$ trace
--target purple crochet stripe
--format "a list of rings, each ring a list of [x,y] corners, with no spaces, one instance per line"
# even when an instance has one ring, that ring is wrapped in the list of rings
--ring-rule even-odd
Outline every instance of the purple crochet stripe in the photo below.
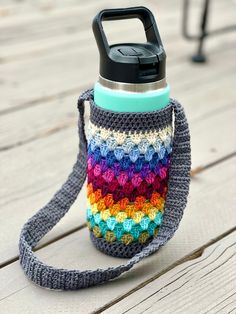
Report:
[[[102,197],[103,197],[110,193],[113,194],[113,198],[115,202],[117,202],[123,198],[127,196],[130,202],[134,202],[134,201],[136,197],[141,195],[148,199],[150,198],[153,192],[153,191],[157,191],[162,197],[165,196],[165,190],[167,186],[168,182],[167,179],[165,179],[159,182],[154,182],[153,184],[149,184],[145,181],[144,181],[137,187],[132,187],[132,183],[128,182],[122,188],[118,183],[115,185],[111,186],[107,183],[99,184],[102,182],[97,183],[96,179],[92,181],[93,182],[87,181],[92,184],[94,192],[100,189],[102,193]],[[131,187],[133,189],[127,190],[127,185],[131,186]]]

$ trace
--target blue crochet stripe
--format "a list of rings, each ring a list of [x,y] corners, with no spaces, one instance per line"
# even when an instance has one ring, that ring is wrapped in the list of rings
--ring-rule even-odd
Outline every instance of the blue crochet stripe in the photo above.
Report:
[[[159,159],[162,159],[166,151],[171,154],[172,149],[171,142],[168,142],[168,144],[164,144],[158,143],[158,145],[152,145],[146,146],[144,150],[143,147],[139,147],[138,145],[127,145],[112,146],[105,142],[102,142],[99,146],[98,144],[94,138],[92,138],[89,142],[89,150],[93,152],[100,148],[101,156],[106,157],[109,152],[113,151],[115,156],[118,161],[122,159],[125,154],[129,156],[132,162],[135,162],[138,158],[140,156],[144,156],[147,161],[150,161],[155,153],[157,153],[159,157]]]
[[[169,157],[171,152],[171,148],[167,151],[163,146],[163,150],[162,148],[159,153],[156,152],[150,149],[147,154],[143,155],[138,153],[138,152],[133,151],[129,154],[126,154],[120,150],[117,149],[113,151],[106,151],[104,152],[101,148],[97,147],[96,147],[93,151],[89,143],[88,150],[88,157],[92,156],[94,160],[96,163],[100,163],[100,161],[106,159],[107,164],[110,168],[115,162],[119,161],[119,163],[122,169],[126,170],[132,164],[138,164],[138,168],[147,163],[151,166],[149,167],[152,168],[160,161],[165,166],[168,162]]]
[[[162,145],[163,146],[167,149],[169,149],[172,144],[172,137],[170,136],[166,137],[165,141],[163,141],[159,138],[158,137],[152,145],[148,140],[144,138],[140,140],[139,144],[134,143],[130,138],[125,139],[123,144],[118,144],[116,140],[112,137],[107,137],[109,138],[105,140],[101,138],[98,134],[93,135],[95,136],[90,136],[89,140],[88,141],[90,144],[93,151],[96,147],[106,146],[108,150],[115,150],[116,148],[123,149],[125,153],[129,154],[132,149],[137,149],[144,155],[149,148],[155,149],[153,150],[158,153]]]

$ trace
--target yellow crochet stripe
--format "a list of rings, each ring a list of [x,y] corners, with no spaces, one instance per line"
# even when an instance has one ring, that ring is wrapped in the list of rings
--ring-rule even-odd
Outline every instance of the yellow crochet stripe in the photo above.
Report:
[[[144,212],[140,210],[135,212],[133,212],[130,214],[125,211],[121,211],[119,212],[115,215],[114,214],[112,209],[106,209],[100,212],[100,213],[102,220],[107,221],[108,218],[114,215],[117,222],[120,223],[124,222],[126,218],[132,218],[135,223],[137,224],[141,222],[142,219],[146,214],[150,219],[152,222],[155,218],[158,211],[161,211],[163,214],[163,210],[159,210],[159,209],[155,207],[150,207],[144,214]],[[99,212],[97,209],[96,204],[94,205],[89,205],[91,209],[92,214],[94,215]]]
[[[89,139],[96,134],[98,134],[101,136],[102,140],[106,140],[111,137],[114,138],[118,145],[120,145],[124,144],[127,139],[127,137],[131,137],[134,144],[139,144],[143,138],[144,139],[147,140],[150,144],[150,145],[155,143],[157,139],[159,139],[164,142],[169,138],[172,136],[172,125],[170,125],[162,129],[154,131],[138,132],[123,132],[111,130],[100,127],[95,126],[90,120],[89,122],[89,135],[88,137]]]

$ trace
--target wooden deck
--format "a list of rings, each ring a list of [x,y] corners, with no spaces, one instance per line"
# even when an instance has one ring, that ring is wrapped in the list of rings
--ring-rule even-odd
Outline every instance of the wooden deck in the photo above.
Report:
[[[203,66],[190,63],[189,58],[196,46],[184,40],[180,33],[181,25],[182,1],[167,0],[149,1],[129,0],[128,5],[146,5],[155,13],[168,57],[167,72],[173,95],[185,106],[190,125],[192,141],[193,174],[188,205],[179,229],[173,239],[157,253],[145,260],[119,279],[101,286],[75,292],[66,292],[49,291],[35,286],[24,276],[18,261],[18,241],[20,230],[25,221],[44,205],[65,180],[75,160],[78,145],[76,100],[81,91],[91,86],[98,76],[98,54],[91,28],[91,18],[102,8],[111,7],[111,1],[105,0],[69,1],[24,1],[2,0],[0,4],[0,93],[1,97],[0,114],[0,166],[1,170],[0,201],[0,313],[171,313],[236,313],[236,201],[235,197],[236,175],[236,122],[236,87],[236,51],[235,32],[208,39],[206,46],[209,62]],[[96,250],[90,242],[85,222],[85,190],[67,215],[42,241],[37,253],[46,263],[60,267],[87,269],[117,265],[123,260],[106,256]],[[212,2],[211,28],[234,23],[236,2],[232,0],[224,1],[216,0]],[[139,40],[141,35],[136,29],[137,25],[126,21],[117,27],[113,23],[107,31],[112,41],[126,40]],[[194,0],[191,23],[193,32],[199,10],[199,1]],[[112,6],[127,7],[127,0],[112,1]]]

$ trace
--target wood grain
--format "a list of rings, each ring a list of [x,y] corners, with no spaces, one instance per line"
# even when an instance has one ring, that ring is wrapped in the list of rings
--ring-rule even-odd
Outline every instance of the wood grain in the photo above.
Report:
[[[5,100],[1,105],[1,112],[7,112],[18,107],[22,108],[49,99],[58,95],[61,97],[64,93],[72,92],[74,93],[83,87],[88,86],[94,82],[97,77],[98,68],[94,65],[98,64],[98,56],[97,49],[90,26],[90,21],[86,29],[79,34],[74,36],[74,44],[67,43],[72,35],[70,32],[63,45],[63,33],[59,38],[51,36],[53,40],[47,39],[50,47],[47,50],[47,45],[44,40],[41,44],[39,37],[38,48],[40,50],[32,53],[33,58],[28,56],[24,59],[9,63],[0,65],[0,81],[3,88],[1,92],[1,98]],[[163,38],[168,56],[169,65],[172,59],[175,64],[180,64],[176,60],[177,57],[187,62],[187,58],[190,53],[191,45],[184,40],[176,26],[180,17],[171,10],[169,10],[170,5],[164,5],[162,0],[162,5],[158,6],[158,20],[160,31],[163,29]],[[222,46],[226,50],[232,46],[233,38],[233,34],[222,37],[219,41],[210,41],[208,45],[209,52],[211,51],[222,53]],[[197,70],[191,75],[183,75],[183,68],[181,68],[181,74],[178,74],[173,82],[180,82],[179,78],[189,81],[193,77],[197,75]],[[134,39],[139,36],[139,32],[133,32],[132,24],[126,33],[126,40]],[[125,23],[121,30],[115,28],[111,29],[111,33],[115,36],[122,36],[127,27]],[[232,67],[232,58],[221,58],[224,62],[224,70],[228,66]],[[54,24],[54,29],[60,27],[60,19]],[[200,84],[204,76],[199,70]],[[20,47],[14,46],[13,51],[21,51]],[[75,13],[75,21],[76,25],[80,23]],[[42,54],[41,51],[46,44],[46,53]],[[214,70],[218,71],[223,69],[217,65]],[[44,32],[49,36],[50,30]],[[31,47],[30,50],[34,51],[34,47]],[[85,59],[86,54],[86,62],[80,61]],[[153,12],[157,12],[156,7]],[[9,56],[12,53],[8,52]],[[60,45],[60,38],[62,40]],[[27,43],[24,44],[28,47]]]
[[[74,122],[74,128],[69,128],[45,138],[43,137],[38,140],[0,154],[0,159],[2,170],[2,177],[1,178],[4,183],[0,189],[0,209],[3,235],[0,239],[1,254],[0,259],[1,263],[15,257],[18,252],[17,244],[20,230],[24,222],[39,208],[45,204],[64,181],[71,169],[77,153],[77,146],[76,125]],[[193,168],[212,162],[236,150],[236,143],[227,140],[227,134],[231,134],[235,133],[235,128],[234,119],[236,112],[235,106],[231,106],[225,109],[224,116],[220,112],[213,114],[206,119],[200,119],[190,125],[192,140]],[[57,237],[59,233],[73,229],[85,222],[85,211],[86,205],[85,196],[85,192],[81,192],[80,197],[81,206],[77,203],[73,206],[72,213],[66,222],[58,225],[55,230],[47,240]],[[21,161],[20,166],[16,162],[16,158]],[[209,128],[211,132],[205,131]]]
[[[227,110],[228,106],[233,105],[233,101],[236,97],[236,90],[231,88],[229,81],[233,82],[236,76],[236,71],[225,68],[223,59],[219,67],[221,70],[217,83],[214,78],[217,73],[213,66],[200,69],[200,71],[187,61],[176,68],[172,66],[169,69],[168,79],[172,87],[172,95],[182,102],[186,109],[190,122],[205,119],[216,112]],[[17,111],[7,115],[0,116],[0,150],[6,150],[54,133],[60,131],[65,128],[71,127],[75,127],[77,116],[76,104],[78,96],[81,90],[77,90],[71,95],[59,97],[50,101],[44,102],[39,102],[38,105],[31,106],[22,111]],[[188,72],[194,72],[190,82],[184,79],[179,83],[177,79],[181,74],[183,65]],[[225,52],[224,57],[230,59],[234,52],[233,50]],[[212,63],[217,63],[218,58],[217,54],[212,57]],[[202,75],[204,79],[204,87],[198,82]],[[225,99],[225,94],[231,95]],[[222,69],[224,69],[224,73],[222,74]],[[192,95],[194,88],[194,97]]]
[[[74,34],[74,41],[80,37],[81,33],[86,29],[90,40],[91,35],[89,32],[92,16],[99,10],[105,7],[111,7],[119,5],[121,7],[126,5],[125,1],[120,0],[116,2],[116,5],[103,0],[96,3],[90,0],[83,3],[74,1],[63,4],[58,1],[55,4],[48,0],[46,5],[38,0],[37,5],[32,5],[23,0],[14,12],[19,14],[10,14],[10,10],[7,10],[9,14],[4,16],[0,21],[0,29],[2,30],[0,37],[4,49],[0,53],[1,59],[8,60],[15,56],[28,57],[38,51],[43,51],[52,45],[61,39],[67,41],[66,36],[72,39]],[[165,26],[163,34],[164,38],[168,32],[168,28],[175,28],[175,23],[179,22],[181,11],[181,3],[178,4],[178,13],[172,9],[173,5],[172,1],[159,0],[157,5],[154,1],[145,1],[145,5],[149,7],[153,12],[157,14],[159,27]],[[232,10],[233,1],[221,2],[223,1],[214,1],[213,7],[214,13],[214,18],[210,19],[210,26],[215,27],[222,25],[221,13],[224,9],[224,17],[230,25],[234,20],[233,8]],[[197,18],[193,18],[189,20],[191,28],[196,29],[199,27]],[[192,6],[195,11],[201,8],[199,1],[192,1]],[[142,1],[134,1],[130,0],[129,5],[142,5]],[[0,13],[4,8],[0,4]],[[14,8],[16,8],[17,2]]]
[[[38,52],[45,52],[50,53],[50,47],[52,48],[56,45],[64,46],[64,50],[69,43],[78,45],[79,42],[84,43],[84,38],[88,42],[94,41],[94,38],[91,29],[92,20],[96,13],[108,5],[108,0],[103,0],[98,2],[91,1],[87,1],[81,5],[76,4],[73,6],[67,8],[65,7],[48,12],[42,11],[30,14],[26,16],[22,15],[20,19],[5,19],[0,21],[0,40],[4,48],[0,55],[2,62],[12,61],[20,57],[23,58],[31,57]],[[127,3],[123,0],[119,0],[119,5],[123,6]],[[131,0],[131,5],[135,3],[137,4],[137,1]],[[111,3],[109,7],[115,7],[115,3]],[[125,21],[124,27],[128,25]]]
[[[19,232],[22,225],[35,211],[46,203],[67,176],[75,159],[77,149],[76,126],[77,115],[75,103],[78,94],[75,89],[72,96],[67,96],[46,102],[42,102],[38,99],[38,105],[0,117],[0,147],[3,151],[0,155],[2,185],[0,190],[1,200],[1,219],[3,227],[3,235],[0,244],[1,249],[1,264],[16,257]],[[235,49],[225,49],[222,54],[223,58],[219,61],[217,51],[212,56],[211,65],[200,68],[190,64],[187,60],[177,63],[172,63],[169,68],[169,80],[173,90],[173,94],[184,103],[190,122],[193,144],[193,167],[201,166],[219,159],[232,152],[236,148],[227,139],[227,135],[235,132],[233,120],[235,112],[233,104],[236,92],[228,82],[234,80],[235,74],[231,62]],[[18,67],[22,82],[22,92],[25,97],[25,85],[31,91],[30,96],[35,94],[31,86],[35,60],[26,61],[31,64],[29,71],[22,67],[22,62],[6,65],[8,70],[12,67],[15,76]],[[59,225],[52,234],[56,237],[60,235],[60,231],[67,232],[84,223],[84,212],[80,212],[78,220],[76,210],[71,211],[76,213],[68,220],[68,224]],[[50,57],[47,62],[58,70],[66,69],[68,64],[64,63],[58,68],[59,60]],[[36,93],[42,94],[41,88],[46,80],[39,75],[40,85],[33,83]],[[59,52],[60,59],[69,62],[68,55]],[[77,75],[76,67],[72,61],[70,70],[73,75]],[[47,72],[54,78],[58,78],[57,72],[51,71],[47,68]],[[173,34],[173,26],[167,27],[167,34]],[[175,40],[168,45],[174,52]],[[181,75],[184,68],[186,73],[191,73],[191,77]],[[206,137],[207,126],[213,131]],[[29,77],[28,81],[22,77],[26,72]],[[226,99],[222,89],[231,96]],[[85,52],[89,46],[85,46],[79,53]],[[71,52],[75,56],[77,50],[72,47]],[[5,89],[5,93],[9,96],[10,92]],[[90,71],[96,71],[90,66]],[[178,43],[185,42],[178,39]],[[59,92],[62,87],[59,83]],[[37,64],[40,69],[42,64]],[[162,10],[166,7],[162,4]],[[225,116],[221,115],[225,110]],[[215,80],[217,74],[219,79]],[[8,238],[8,245],[5,244]],[[50,241],[54,237],[49,237]],[[88,80],[92,79],[88,76]],[[20,160],[20,164],[16,161]]]
[[[187,262],[178,266],[129,296],[103,312],[115,314],[122,313],[159,313],[171,314],[190,313],[194,314],[207,313],[228,313],[236,311],[236,232],[233,233],[212,245],[205,250],[201,257]]]
[[[119,279],[104,285],[75,292],[62,293],[55,291],[50,291],[34,286],[26,279],[17,262],[3,268],[0,272],[0,310],[4,314],[6,310],[14,312],[23,313],[37,309],[38,313],[45,311],[49,313],[61,312],[78,313],[89,313],[100,308],[133,289],[146,280],[155,276],[184,256],[206,244],[209,240],[217,237],[236,225],[235,204],[232,200],[235,196],[234,186],[235,184],[236,170],[234,166],[235,158],[206,171],[193,181],[188,206],[180,227],[173,239],[156,254],[146,259],[130,272],[124,275]],[[83,229],[52,244],[36,252],[43,261],[58,267],[64,267],[86,269],[90,268],[105,267],[122,263],[121,259],[109,257],[97,251],[90,242],[87,229]],[[219,184],[219,176],[222,172],[223,174]]]
[[[0,111],[0,224],[1,228],[0,247],[0,279],[0,313],[88,313],[109,306],[127,294],[131,295],[107,311],[123,310],[127,303],[132,307],[137,300],[151,307],[149,312],[159,312],[146,285],[140,291],[138,287],[150,279],[156,288],[160,282],[154,279],[165,271],[163,285],[175,278],[174,282],[161,291],[171,293],[159,301],[162,309],[174,313],[176,303],[180,313],[191,313],[190,304],[200,313],[206,309],[211,313],[233,313],[236,306],[235,295],[231,293],[232,287],[229,282],[235,274],[235,264],[233,271],[230,256],[232,250],[227,239],[220,242],[213,252],[211,246],[197,262],[197,273],[194,261],[179,266],[180,270],[174,269],[170,280],[167,268],[172,267],[185,256],[190,256],[192,251],[205,246],[210,242],[235,227],[235,159],[231,153],[236,152],[236,144],[233,137],[235,133],[235,104],[236,90],[234,86],[236,69],[234,64],[235,49],[234,32],[211,38],[205,44],[210,63],[200,66],[189,62],[188,57],[195,48],[195,43],[185,42],[180,33],[182,2],[159,0],[159,2],[131,0],[128,5],[147,5],[155,14],[168,57],[167,64],[167,77],[172,89],[172,95],[184,104],[190,123],[192,137],[193,167],[201,167],[210,164],[215,165],[195,176],[192,181],[189,203],[180,228],[173,239],[158,253],[147,259],[119,279],[106,285],[77,292],[65,293],[43,290],[31,284],[24,276],[16,259],[18,254],[17,244],[21,227],[28,218],[49,200],[68,175],[75,160],[78,145],[76,123],[77,118],[76,101],[80,91],[94,83],[98,73],[98,55],[91,28],[91,19],[100,8],[127,5],[127,1],[121,0],[112,3],[106,0],[94,1],[61,0],[53,1],[2,0],[0,4],[0,94],[1,98]],[[86,269],[120,264],[121,260],[106,256],[96,250],[89,241],[87,229],[83,228],[85,220],[85,189],[69,213],[40,243],[42,247],[37,254],[46,262],[59,267]],[[234,22],[235,0],[223,1],[213,1],[209,28],[213,29]],[[110,26],[107,31],[110,41],[127,40],[138,40],[141,32],[136,30],[137,24],[121,23],[118,27]],[[190,20],[190,27],[197,26],[197,14],[201,6],[200,1],[192,1],[195,14]],[[148,296],[147,300],[138,297],[139,291]],[[232,158],[224,160],[230,153]],[[187,265],[187,273],[182,269]],[[129,294],[134,289],[135,293]]]
[[[28,218],[40,208],[46,204],[66,179],[71,170],[76,158],[78,143],[76,125],[74,129],[65,130],[62,134],[59,133],[49,137],[47,139],[43,138],[35,142],[23,146],[16,151],[12,150],[0,153],[1,165],[1,182],[0,193],[3,197],[0,201],[0,210],[2,214],[0,218],[1,232],[2,230],[0,241],[1,263],[13,258],[18,254],[18,240],[21,228]],[[86,206],[85,191],[83,190],[76,203],[72,208],[69,216],[65,218],[65,223],[58,225],[53,232],[53,237],[60,235],[83,224],[85,220],[85,210]],[[48,240],[53,238],[49,236]]]

